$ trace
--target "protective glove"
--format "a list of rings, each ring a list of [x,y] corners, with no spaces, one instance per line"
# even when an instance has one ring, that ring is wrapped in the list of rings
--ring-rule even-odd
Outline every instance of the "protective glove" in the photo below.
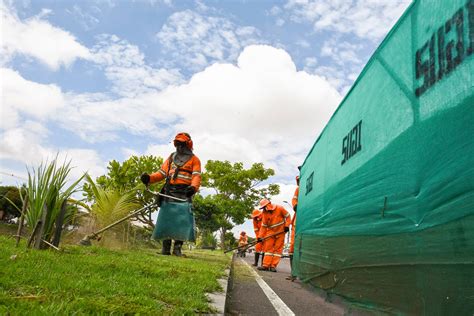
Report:
[[[148,173],[143,173],[140,178],[143,183],[148,186],[148,185],[150,182],[150,175],[146,174]]]
[[[297,205],[296,205],[293,207],[295,213],[296,211],[297,213]]]
[[[195,194],[196,190],[193,186],[188,186],[187,188],[186,186],[185,193],[187,197],[189,197],[193,196]]]
[[[284,227],[284,232],[289,232],[289,227]]]

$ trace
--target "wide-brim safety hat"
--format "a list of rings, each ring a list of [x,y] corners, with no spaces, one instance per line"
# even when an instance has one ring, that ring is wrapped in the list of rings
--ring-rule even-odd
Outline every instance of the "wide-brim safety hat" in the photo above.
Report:
[[[174,139],[174,144],[176,147],[176,142],[184,142],[189,149],[192,150],[193,150],[193,143],[190,134],[189,134],[185,132],[181,132],[176,135]]]
[[[261,215],[262,213],[262,211],[257,209],[255,211],[254,209],[251,215],[251,217],[252,219],[257,217]]]
[[[259,209],[262,209],[271,203],[270,202],[268,199],[262,199],[259,203]]]

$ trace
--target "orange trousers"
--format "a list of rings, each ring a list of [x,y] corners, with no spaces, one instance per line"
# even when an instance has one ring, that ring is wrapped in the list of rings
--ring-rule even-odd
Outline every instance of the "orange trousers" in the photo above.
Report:
[[[276,268],[280,261],[284,245],[285,232],[274,237],[272,237],[264,241],[263,248],[264,254],[263,267],[269,268],[271,267]]]

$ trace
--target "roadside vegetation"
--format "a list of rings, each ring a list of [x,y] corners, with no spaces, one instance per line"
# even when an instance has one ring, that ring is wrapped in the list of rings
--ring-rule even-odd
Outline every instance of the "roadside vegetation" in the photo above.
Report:
[[[221,290],[217,281],[230,264],[230,256],[221,251],[237,245],[231,229],[246,221],[259,199],[279,193],[278,185],[261,185],[275,172],[258,162],[246,169],[243,164],[208,160],[202,175],[202,190],[206,195],[196,194],[193,204],[197,235],[196,243],[184,243],[186,258],[157,255],[160,243],[150,239],[155,224],[151,212],[139,214],[101,234],[91,247],[77,246],[78,241],[89,234],[127,216],[136,210],[155,202],[155,196],[147,191],[139,179],[143,172],[151,173],[157,171],[163,162],[162,157],[146,156],[133,156],[124,162],[110,161],[107,173],[93,179],[86,173],[72,180],[70,161],[60,162],[56,159],[28,168],[28,181],[19,187],[0,187],[0,267],[0,315],[56,315],[137,314],[144,315],[213,313],[204,294]],[[151,190],[159,191],[163,183],[152,185]]]
[[[0,236],[0,243],[2,247],[0,254],[0,315],[28,315],[34,311],[34,315],[47,315],[136,314],[147,315],[213,313],[204,294],[220,290],[217,280],[223,276],[223,272],[230,264],[230,257],[218,251],[197,250],[185,252],[188,258],[180,258],[172,256],[161,256],[151,249],[141,249],[116,251],[100,247],[91,247],[69,246],[58,252],[54,250],[38,251],[25,249],[24,245],[16,249],[14,239]]]

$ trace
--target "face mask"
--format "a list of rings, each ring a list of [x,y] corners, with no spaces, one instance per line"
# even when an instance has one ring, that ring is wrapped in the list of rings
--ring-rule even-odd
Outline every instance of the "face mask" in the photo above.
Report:
[[[188,149],[185,143],[181,142],[177,142],[176,146],[176,150],[178,154],[184,154],[188,153]]]

